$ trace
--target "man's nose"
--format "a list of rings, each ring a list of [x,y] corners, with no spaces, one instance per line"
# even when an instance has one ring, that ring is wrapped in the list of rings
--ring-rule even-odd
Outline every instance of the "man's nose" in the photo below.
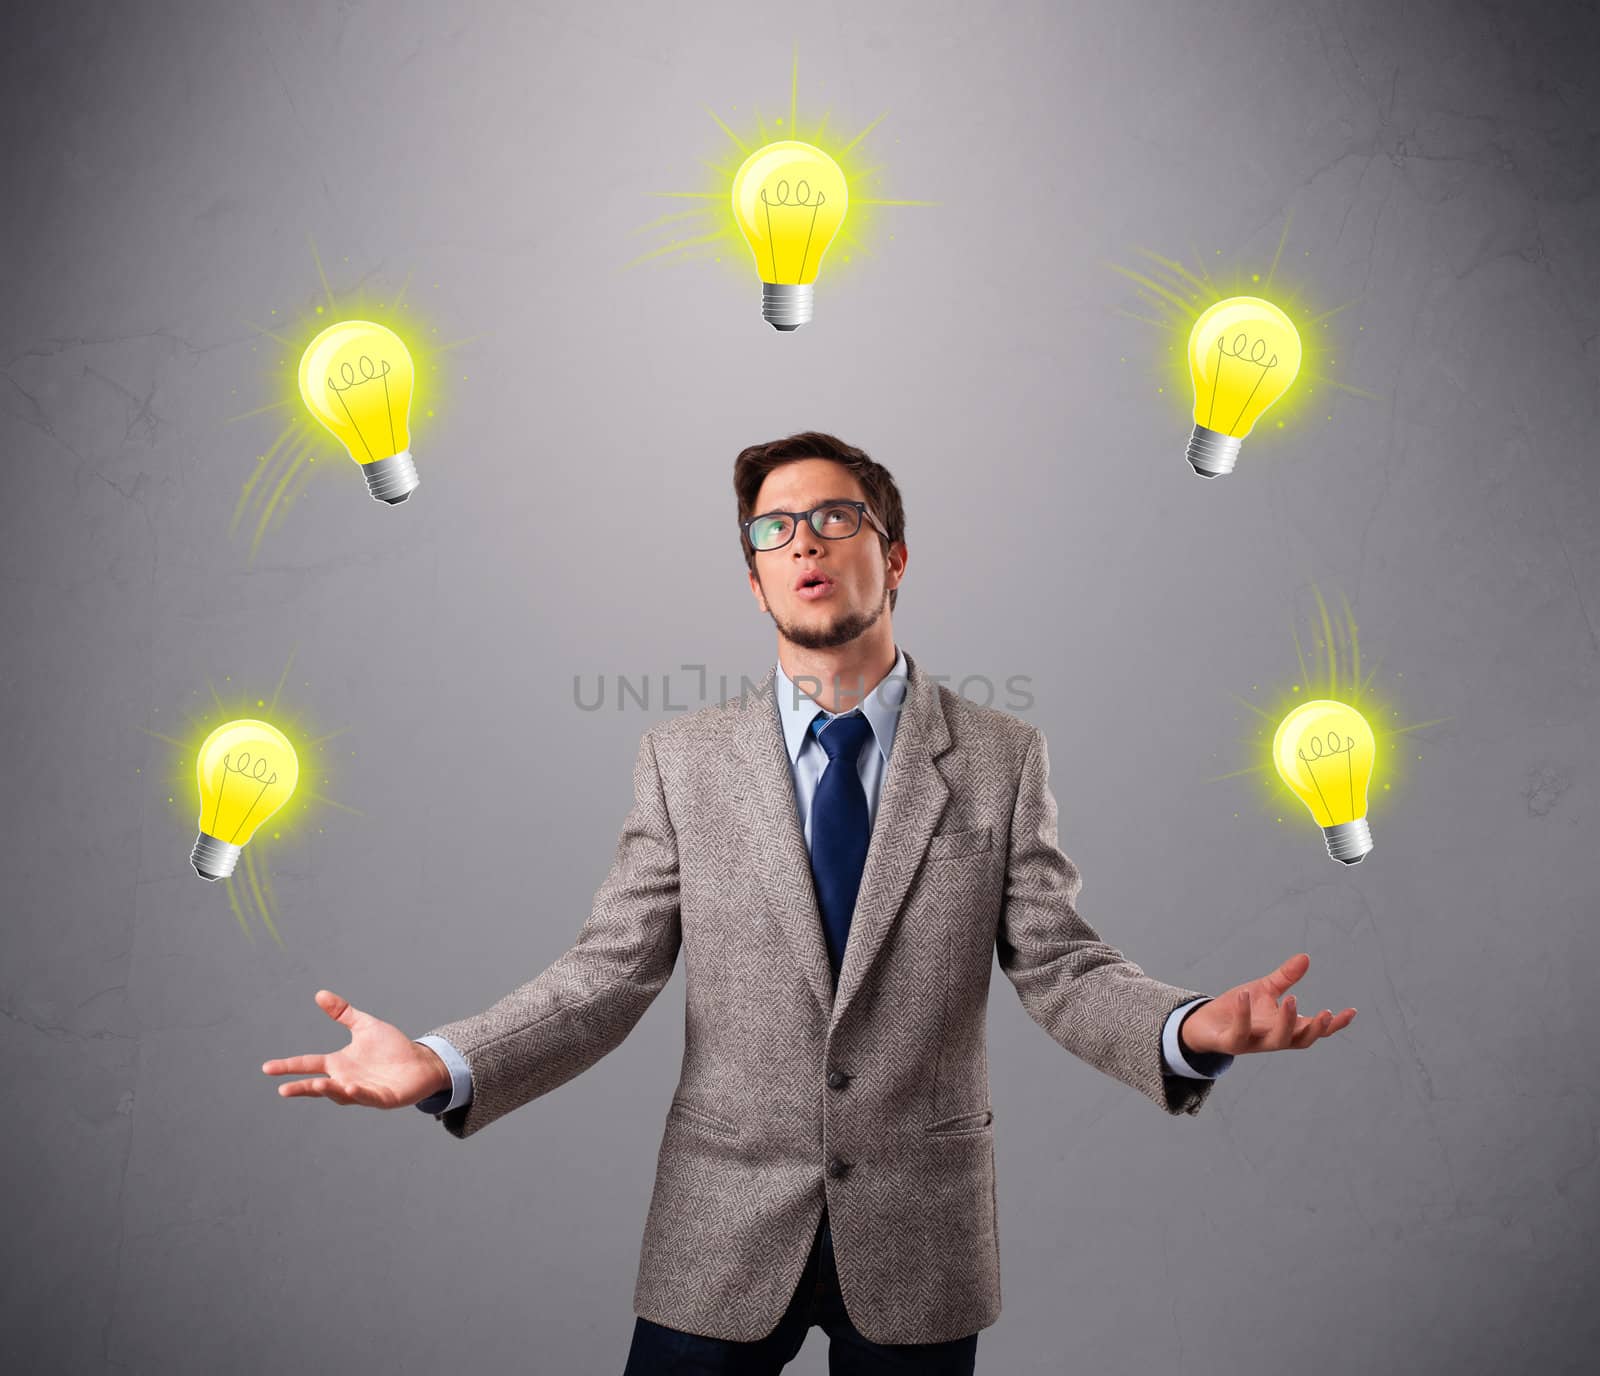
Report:
[[[791,542],[795,556],[814,554],[821,547],[822,539],[816,533],[809,520],[800,523]]]

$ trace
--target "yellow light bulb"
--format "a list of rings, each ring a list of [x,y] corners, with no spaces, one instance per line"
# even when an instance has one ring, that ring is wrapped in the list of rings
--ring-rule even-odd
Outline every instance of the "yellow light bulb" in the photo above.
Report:
[[[199,834],[190,859],[200,877],[212,881],[232,874],[242,848],[261,825],[292,796],[298,779],[298,760],[290,741],[272,724],[256,719],[235,719],[214,729],[202,744],[197,759],[197,778],[200,797]]]
[[[1303,702],[1286,715],[1278,727],[1273,741],[1273,760],[1280,777],[1304,804],[1323,830],[1330,856],[1347,864],[1358,863],[1374,846],[1366,819],[1368,788],[1375,758],[1375,737],[1365,718],[1352,707],[1330,698]]]
[[[732,180],[732,205],[737,224],[752,252],[763,283],[762,317],[779,330],[791,331],[812,320],[813,286],[823,258],[844,219],[848,201],[847,182],[838,164],[825,151],[802,141],[784,140],[768,144],[749,155]]]
[[[339,440],[362,469],[373,498],[392,505],[405,501],[420,482],[409,449],[409,417],[415,373],[413,362],[404,342],[386,326],[363,320],[344,320],[328,326],[313,339],[302,355],[298,372],[299,391],[310,414]]]
[[[1296,378],[1303,353],[1298,332],[1286,314],[1270,302],[1257,297],[1241,296],[1218,301],[1202,313],[1193,326],[1188,340],[1188,361],[1195,394],[1194,429],[1186,454],[1197,475],[1208,478],[1232,472],[1243,438],[1249,435],[1257,419],[1283,395]]]

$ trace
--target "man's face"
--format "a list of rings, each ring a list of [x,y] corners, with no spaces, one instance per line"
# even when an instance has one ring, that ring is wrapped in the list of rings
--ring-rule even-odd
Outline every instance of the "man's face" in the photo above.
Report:
[[[799,647],[815,650],[841,647],[863,634],[888,612],[888,594],[903,568],[903,545],[891,546],[898,567],[887,567],[881,537],[866,518],[850,539],[824,539],[806,522],[801,522],[791,542],[776,551],[756,551],[750,584],[760,606],[770,614],[780,634]],[[803,459],[785,463],[768,475],[759,492],[754,515],[776,510],[802,512],[835,499],[868,500],[858,481],[848,469],[828,459]],[[803,595],[795,586],[803,574],[813,571],[825,575],[832,585],[820,595]]]

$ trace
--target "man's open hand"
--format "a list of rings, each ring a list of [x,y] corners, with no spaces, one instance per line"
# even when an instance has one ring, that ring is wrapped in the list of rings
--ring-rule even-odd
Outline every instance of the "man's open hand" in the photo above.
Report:
[[[357,1009],[332,991],[318,990],[314,1000],[329,1016],[351,1030],[351,1042],[343,1049],[330,1054],[311,1054],[264,1062],[261,1070],[268,1075],[305,1074],[321,1077],[284,1083],[277,1088],[283,1097],[307,1096],[324,1097],[343,1105],[360,1105],[388,1109],[416,1104],[449,1083],[448,1072],[434,1051],[411,1040],[399,1029]]]
[[[1301,953],[1291,957],[1274,972],[1224,992],[1186,1017],[1180,1027],[1180,1045],[1186,1050],[1234,1055],[1302,1048],[1349,1025],[1357,1013],[1352,1007],[1335,1016],[1327,1008],[1314,1017],[1297,1016],[1295,996],[1285,992],[1307,972],[1310,955]]]

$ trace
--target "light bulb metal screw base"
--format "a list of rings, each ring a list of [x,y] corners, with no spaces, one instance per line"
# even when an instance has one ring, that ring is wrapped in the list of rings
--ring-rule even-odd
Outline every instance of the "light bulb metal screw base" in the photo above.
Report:
[[[403,451],[394,455],[361,466],[371,495],[377,500],[390,504],[397,504],[406,500],[420,482],[410,451]]]
[[[813,286],[809,284],[799,285],[763,283],[762,317],[777,329],[790,332],[813,319]]]
[[[1373,840],[1368,822],[1364,817],[1349,822],[1323,828],[1329,854],[1333,858],[1347,864],[1358,864],[1373,848]]]
[[[212,882],[230,876],[234,871],[242,848],[202,832],[198,834],[191,856],[191,862],[201,878]]]
[[[1213,478],[1233,471],[1243,440],[1197,424],[1187,446],[1186,457],[1198,475],[1205,478]]]

